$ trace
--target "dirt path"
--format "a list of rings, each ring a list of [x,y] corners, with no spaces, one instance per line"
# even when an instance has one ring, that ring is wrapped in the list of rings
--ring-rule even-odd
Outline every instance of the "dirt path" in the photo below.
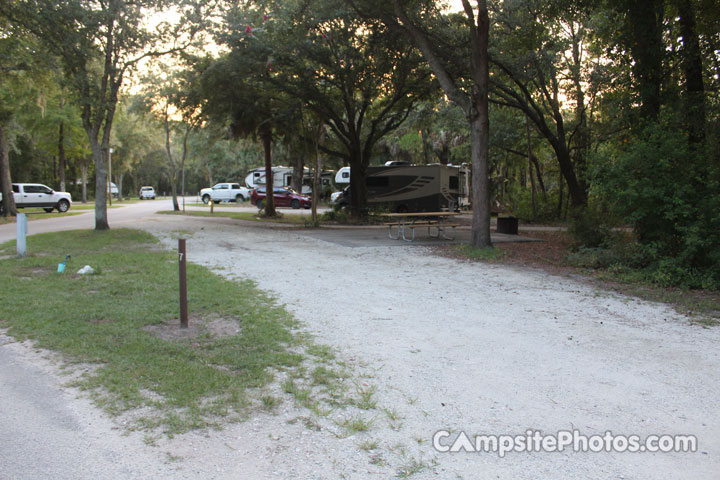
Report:
[[[188,237],[188,260],[206,265],[229,278],[251,278],[282,302],[319,342],[336,347],[362,384],[376,390],[377,407],[364,415],[373,422],[369,430],[345,437],[337,426],[346,414],[340,410],[320,419],[286,398],[275,414],[259,413],[246,422],[217,431],[199,432],[159,441],[155,447],[144,446],[142,434],[134,433],[115,448],[146,459],[148,452],[156,456],[155,478],[389,479],[408,474],[414,479],[535,478],[540,479],[675,478],[716,479],[720,466],[720,354],[717,348],[720,330],[692,326],[669,308],[599,291],[575,281],[538,272],[437,257],[421,246],[356,244],[310,230],[267,229],[235,221],[154,216],[142,225],[174,249],[178,232]],[[583,435],[622,434],[690,434],[698,437],[698,453],[508,453],[503,459],[492,453],[441,453],[432,448],[432,434],[443,429],[453,433],[522,435],[529,429],[548,433],[576,429]],[[117,431],[101,431],[108,443],[121,436]]]

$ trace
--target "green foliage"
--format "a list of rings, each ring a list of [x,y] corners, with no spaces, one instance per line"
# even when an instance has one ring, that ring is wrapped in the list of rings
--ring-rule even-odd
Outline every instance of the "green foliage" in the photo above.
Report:
[[[333,209],[328,211],[324,213],[319,217],[322,222],[336,222],[342,224],[347,224],[352,222],[348,209],[340,208],[336,205]]]
[[[558,191],[554,190],[545,194],[536,191],[536,214],[533,216],[532,199],[532,195],[530,189],[524,189],[512,197],[512,202],[510,205],[513,215],[524,221],[548,222],[558,220]]]
[[[717,285],[720,280],[720,174],[718,165],[710,151],[691,147],[681,123],[675,117],[665,114],[659,122],[650,124],[638,131],[637,135],[624,138],[615,149],[607,149],[602,153],[611,155],[610,161],[599,165],[596,172],[596,185],[601,196],[613,204],[617,213],[633,226],[639,242],[651,252],[654,268],[653,280],[662,285],[682,285],[694,288]]]
[[[574,237],[577,245],[586,248],[604,248],[609,246],[612,240],[613,228],[618,226],[619,222],[607,209],[594,202],[587,206],[573,210],[569,230],[570,234]]]

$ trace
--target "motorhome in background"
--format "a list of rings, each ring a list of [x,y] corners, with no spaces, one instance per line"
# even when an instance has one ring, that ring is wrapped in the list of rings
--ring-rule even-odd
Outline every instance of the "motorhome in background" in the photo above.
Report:
[[[457,167],[438,164],[431,165],[399,166],[372,166],[367,168],[366,182],[368,206],[378,208],[384,208],[393,212],[428,212],[432,211],[453,210],[459,208],[461,195],[461,169]],[[341,207],[349,205],[351,192],[349,188],[344,191],[347,192],[336,201]]]
[[[273,185],[276,187],[288,187],[292,186],[292,180],[293,168],[284,166],[272,167],[273,175]],[[245,183],[248,188],[255,188],[261,186],[265,186],[266,182],[265,167],[250,170],[245,178]],[[302,191],[298,193],[307,194],[312,193],[313,173],[307,168],[303,168]],[[323,171],[321,174],[321,186],[323,190],[327,187],[332,188],[333,186],[332,181],[335,173],[331,171]]]

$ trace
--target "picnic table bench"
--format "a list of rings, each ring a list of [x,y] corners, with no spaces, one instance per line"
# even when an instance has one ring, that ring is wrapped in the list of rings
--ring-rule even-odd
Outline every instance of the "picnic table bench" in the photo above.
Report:
[[[389,230],[387,235],[392,239],[402,239],[408,242],[413,242],[415,239],[415,229],[425,227],[428,229],[428,236],[450,240],[455,240],[455,230],[461,224],[451,222],[452,217],[460,214],[460,212],[433,212],[399,213],[385,214],[384,217],[397,217],[398,221],[385,223]],[[449,230],[452,236],[447,235]]]

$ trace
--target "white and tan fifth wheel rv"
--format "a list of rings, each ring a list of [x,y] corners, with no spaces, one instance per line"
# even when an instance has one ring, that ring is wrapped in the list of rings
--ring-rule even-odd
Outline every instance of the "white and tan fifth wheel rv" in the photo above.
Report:
[[[426,212],[458,209],[461,204],[461,198],[466,195],[464,191],[465,182],[464,173],[460,167],[435,164],[433,165],[399,166],[384,166],[368,167],[366,181],[368,205],[372,208],[381,208],[393,212]],[[341,207],[349,205],[350,201],[351,189],[347,188],[342,196],[336,201]]]

